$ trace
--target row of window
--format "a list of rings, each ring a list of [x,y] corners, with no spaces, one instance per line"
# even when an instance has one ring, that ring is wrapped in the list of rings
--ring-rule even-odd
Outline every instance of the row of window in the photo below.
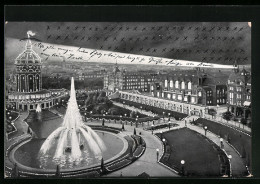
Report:
[[[185,83],[183,80],[181,83],[181,89],[185,89]],[[173,88],[173,80],[170,80],[169,85],[170,88]],[[175,81],[175,88],[179,88],[179,81]],[[191,89],[192,84],[190,83],[192,82],[188,82],[187,85],[188,85],[188,89]],[[164,86],[167,87],[168,87],[168,80],[165,80],[164,84],[165,82]]]
[[[240,91],[241,93],[242,89],[241,87],[240,87],[236,87],[236,91]],[[235,90],[234,89],[234,87],[230,86],[229,89],[231,91]]]

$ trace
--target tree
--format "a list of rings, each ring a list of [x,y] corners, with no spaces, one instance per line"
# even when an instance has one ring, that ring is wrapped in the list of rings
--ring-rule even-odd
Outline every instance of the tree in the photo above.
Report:
[[[229,111],[227,111],[222,114],[222,118],[226,120],[227,122],[231,120],[233,116],[233,114]]]
[[[209,113],[212,117],[213,119],[213,115],[214,117],[217,113],[218,112],[214,109],[208,109],[208,115]]]
[[[90,93],[85,101],[85,105],[87,106],[91,104],[92,102],[91,96]]]

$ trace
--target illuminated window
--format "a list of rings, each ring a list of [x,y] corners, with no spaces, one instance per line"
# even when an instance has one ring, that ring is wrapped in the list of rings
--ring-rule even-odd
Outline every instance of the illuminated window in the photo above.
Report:
[[[165,81],[165,87],[167,87],[167,85],[168,81],[166,79]]]
[[[170,80],[170,88],[174,87],[173,86],[173,80]]]
[[[191,82],[188,82],[188,89],[191,89]]]
[[[184,80],[181,84],[181,88],[184,89],[185,89],[185,84]]]
[[[177,81],[175,81],[175,88],[179,88],[179,82]]]

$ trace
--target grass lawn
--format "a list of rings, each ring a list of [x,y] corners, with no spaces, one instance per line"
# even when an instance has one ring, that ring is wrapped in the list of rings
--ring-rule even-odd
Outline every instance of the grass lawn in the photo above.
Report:
[[[249,168],[251,168],[250,160],[251,156],[251,137],[250,137],[247,135],[228,127],[218,123],[208,120],[200,118],[194,122],[200,126],[207,126],[209,131],[213,132],[214,133],[227,140],[227,136],[231,137],[230,138],[230,142],[244,158],[243,158],[245,163],[249,164]]]
[[[181,160],[185,160],[184,169],[186,175],[197,177],[195,176],[216,177],[220,175],[221,162],[219,158],[219,151],[213,147],[212,142],[208,141],[205,137],[199,134],[198,133],[187,128],[181,128],[183,129],[174,130],[167,132],[163,133],[163,137],[166,139],[167,143],[170,147],[170,155],[168,159],[169,160],[161,158],[161,162],[173,168],[177,168],[177,170],[181,171]],[[228,158],[224,157],[225,163],[226,163],[227,159]],[[220,153],[223,156],[224,155]]]

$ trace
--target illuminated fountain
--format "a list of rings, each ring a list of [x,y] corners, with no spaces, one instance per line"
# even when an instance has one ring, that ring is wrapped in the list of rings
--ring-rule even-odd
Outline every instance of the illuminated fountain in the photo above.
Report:
[[[84,124],[77,105],[76,96],[73,76],[71,82],[71,90],[70,97],[67,108],[65,116],[61,127],[57,128],[56,130],[51,133],[42,145],[39,152],[39,156],[42,158],[51,157],[53,161],[58,164],[65,165],[68,163],[75,165],[79,164],[82,160],[95,159],[101,159],[103,151],[107,149],[101,138],[89,127]]]

